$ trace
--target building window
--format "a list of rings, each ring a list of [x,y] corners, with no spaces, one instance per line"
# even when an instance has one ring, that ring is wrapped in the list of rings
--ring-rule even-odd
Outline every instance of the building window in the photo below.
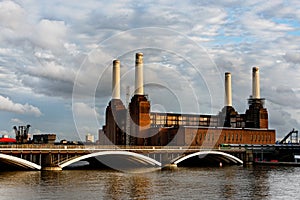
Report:
[[[236,124],[237,123],[233,122],[231,123],[231,127],[236,128]]]

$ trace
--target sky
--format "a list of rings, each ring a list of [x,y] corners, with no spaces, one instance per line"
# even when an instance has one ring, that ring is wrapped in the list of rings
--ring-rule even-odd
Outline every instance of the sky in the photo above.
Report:
[[[258,66],[260,70],[261,97],[266,99],[265,105],[269,113],[269,127],[276,130],[277,138],[281,138],[293,128],[300,129],[300,2],[296,0],[267,0],[239,1],[235,0],[221,1],[217,0],[207,1],[125,1],[98,1],[94,0],[76,1],[0,1],[0,133],[14,137],[12,126],[31,124],[30,133],[57,133],[57,139],[80,140],[88,133],[94,134],[97,140],[97,132],[104,124],[105,109],[111,97],[112,86],[111,79],[112,60],[117,59],[121,60],[121,98],[126,106],[134,89],[134,65],[135,53],[144,52],[144,72],[145,92],[151,101],[152,111],[167,112],[217,114],[224,105],[224,72],[232,72],[233,107],[240,113],[245,113],[248,106],[247,101],[252,91],[252,67]]]

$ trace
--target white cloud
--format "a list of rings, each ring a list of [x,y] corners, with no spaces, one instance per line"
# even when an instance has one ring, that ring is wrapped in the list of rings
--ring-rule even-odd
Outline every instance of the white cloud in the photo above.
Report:
[[[17,113],[22,114],[27,114],[31,115],[40,116],[42,115],[41,110],[40,112],[39,108],[38,108],[27,103],[25,104],[15,103],[7,97],[1,96],[0,94],[0,110]]]
[[[98,122],[99,118],[100,120],[100,116],[97,112],[95,107],[83,102],[73,102],[72,113],[73,111],[73,119],[75,123],[76,127],[78,133],[80,138],[83,140],[86,133],[89,132],[95,134],[96,134],[100,126]]]
[[[63,48],[64,43],[66,39],[67,29],[66,25],[65,25],[64,21],[57,21],[45,19],[42,19],[36,26],[36,31],[32,39],[38,43],[36,44],[40,46],[40,47],[48,49],[52,49],[56,51],[60,51],[60,48]]]
[[[25,69],[25,70],[28,74],[28,75],[40,78],[44,78],[47,79],[64,81],[73,82],[75,78],[75,72],[71,69],[60,65],[56,63],[54,62],[56,61],[50,61],[46,62],[40,62],[40,65],[35,67],[31,66],[27,66]]]
[[[21,124],[25,124],[23,121],[17,118],[12,118],[11,121],[13,123]]]
[[[26,13],[23,8],[19,5],[12,1],[4,1],[0,3],[0,23],[3,28],[6,28],[11,30],[12,31],[20,31],[24,25],[24,21],[22,21],[26,19]]]
[[[287,53],[283,56],[286,61],[289,62],[297,64],[297,63],[300,64],[300,52],[285,52]]]
[[[81,102],[77,102],[73,104],[73,112],[78,113],[76,114],[82,117],[82,118],[95,117],[99,117],[98,113],[96,112],[95,108],[92,107],[85,103]]]
[[[87,0],[83,2],[55,1],[40,3],[33,1],[4,1],[0,2],[0,24],[2,28],[0,34],[0,92],[6,96],[11,92],[18,91],[29,99],[42,94],[45,101],[52,97],[63,97],[62,105],[67,100],[69,104],[72,97],[74,79],[79,68],[86,63],[78,77],[76,85],[85,86],[80,93],[81,98],[91,97],[97,88],[96,96],[105,101],[110,94],[111,82],[110,61],[116,57],[122,57],[121,63],[125,65],[121,70],[129,70],[134,64],[133,58],[136,49],[143,51],[143,45],[148,47],[159,44],[162,50],[176,48],[177,55],[188,55],[190,59],[199,59],[203,53],[192,52],[188,43],[177,44],[178,38],[167,35],[159,35],[152,38],[145,32],[139,35],[127,34],[121,32],[146,27],[166,28],[187,36],[197,44],[207,50],[221,72],[230,71],[233,77],[233,95],[240,112],[244,112],[246,108],[246,101],[251,91],[251,67],[257,65],[261,67],[261,75],[262,95],[280,107],[275,111],[291,119],[290,115],[283,113],[285,105],[299,113],[299,109],[295,102],[279,95],[281,93],[277,88],[285,88],[287,97],[289,90],[295,91],[293,97],[299,97],[299,75],[300,71],[299,46],[299,16],[300,4],[297,0],[287,1],[283,0],[267,1],[257,0],[245,2],[235,0],[227,1],[214,0],[209,2],[199,1],[162,1],[158,4],[153,2],[117,1],[106,2]],[[179,78],[197,83],[193,78],[193,71],[175,57],[165,60],[161,58],[157,59],[160,55],[148,54],[144,56],[148,63],[149,71],[145,80],[152,81],[158,81],[162,79],[166,83],[177,83],[179,74],[167,73],[165,69],[156,68],[152,64],[173,66],[177,73],[183,72]],[[74,108],[78,111],[84,111],[87,116],[96,115],[90,105],[78,103]],[[19,104],[19,109],[34,114],[34,107],[28,104]],[[116,40],[104,47],[99,48],[106,40],[119,34]],[[101,107],[98,111],[104,112],[106,103],[101,102]],[[300,122],[300,117],[289,123],[285,122],[286,127],[295,121]],[[124,54],[118,54],[119,49],[128,49]],[[9,99],[2,97],[13,105],[18,105]],[[207,84],[211,84],[216,80],[206,80]],[[200,63],[201,67],[205,68],[206,63]],[[130,41],[126,46],[122,41]],[[132,80],[125,83],[133,84]],[[185,85],[181,84],[178,91]]]

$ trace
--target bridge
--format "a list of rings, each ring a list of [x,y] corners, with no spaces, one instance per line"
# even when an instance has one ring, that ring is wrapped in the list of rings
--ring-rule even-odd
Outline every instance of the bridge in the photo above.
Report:
[[[85,165],[92,168],[107,167],[114,169],[121,170],[131,168],[162,168],[169,165],[176,166],[199,166],[212,165],[219,166],[220,164],[225,165],[244,165],[244,160],[248,160],[245,148],[229,149],[206,149],[198,147],[186,147],[170,146],[166,147],[156,146],[151,147],[143,146],[111,146],[85,145],[47,145],[27,144],[25,145],[0,145],[0,169],[37,170],[60,170],[75,167],[79,167]]]

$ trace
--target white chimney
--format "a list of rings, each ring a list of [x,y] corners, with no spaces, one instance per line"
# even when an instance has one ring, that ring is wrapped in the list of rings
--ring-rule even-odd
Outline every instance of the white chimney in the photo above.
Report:
[[[135,95],[144,95],[143,80],[143,53],[136,53],[135,71]]]
[[[260,87],[259,72],[259,68],[257,67],[253,67],[252,82],[252,98],[255,99],[260,99]]]
[[[118,60],[114,60],[113,63],[113,75],[112,79],[113,77],[112,86],[112,99],[120,99],[120,61]]]
[[[225,74],[225,106],[232,106],[232,96],[231,81],[231,73],[227,72]]]

